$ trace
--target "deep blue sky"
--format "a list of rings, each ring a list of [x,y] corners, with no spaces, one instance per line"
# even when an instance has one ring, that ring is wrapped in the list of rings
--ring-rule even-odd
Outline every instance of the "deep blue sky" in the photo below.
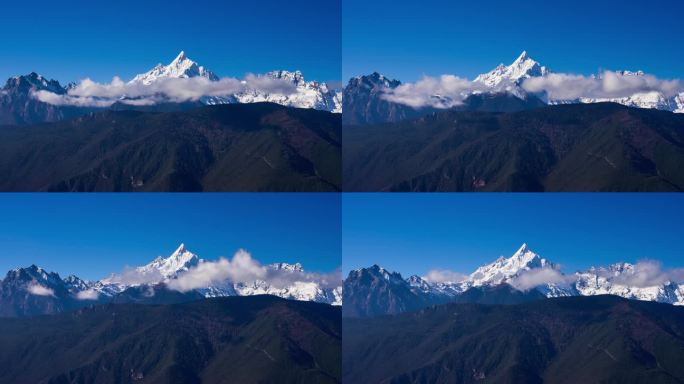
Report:
[[[305,269],[312,271],[332,271],[341,265],[340,194],[269,194],[265,193],[237,194],[178,194],[147,194],[3,194],[0,199],[0,273],[3,278],[6,271],[19,266],[24,267],[34,264],[59,273],[63,276],[74,273],[83,278],[94,279],[122,270],[124,266],[144,265],[159,255],[169,256],[182,241],[189,250],[206,259],[212,260],[222,256],[231,257],[238,248],[248,249],[259,262],[301,262]]]
[[[243,76],[246,72],[261,73],[277,69],[302,70],[306,78],[322,81],[341,80],[341,0],[229,0],[195,0],[191,1],[169,0],[122,0],[112,1],[68,0],[64,1],[44,0],[17,1],[9,0],[0,5],[0,83],[12,76],[34,71],[64,83],[88,77],[100,81],[109,81],[115,74],[127,79],[150,69],[158,63],[168,64],[182,49],[192,59],[221,76]]]
[[[454,74],[472,79],[476,75],[490,70],[500,63],[510,64],[525,49],[534,58],[554,71],[589,74],[602,69],[640,69],[660,77],[673,78],[684,77],[683,21],[684,2],[677,0],[648,1],[592,0],[521,1],[499,0],[477,1],[429,0],[422,1],[365,0],[343,0],[343,78],[345,82],[351,77],[376,71],[404,81],[413,81],[424,75]]]
[[[405,275],[422,274],[432,269],[448,269],[468,274],[481,265],[491,262],[500,256],[510,257],[525,241],[535,253],[561,265],[565,273],[621,261],[634,262],[647,258],[661,261],[665,267],[684,267],[684,241],[682,237],[682,219],[684,215],[684,194],[651,194],[572,193],[520,194],[509,193],[475,194],[344,194],[343,199],[343,270],[346,275],[350,269],[369,266],[375,263]]]

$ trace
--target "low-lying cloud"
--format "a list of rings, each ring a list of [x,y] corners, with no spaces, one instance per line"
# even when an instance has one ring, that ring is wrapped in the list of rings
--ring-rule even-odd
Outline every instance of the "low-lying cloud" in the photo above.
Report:
[[[437,269],[428,271],[426,275],[421,277],[429,283],[457,283],[465,280],[468,276],[462,273],[449,270]]]
[[[321,288],[328,289],[333,289],[342,286],[342,272],[339,268],[334,271],[327,273],[320,273],[296,271],[276,270],[269,268],[266,280],[273,287],[281,289],[293,285],[303,283],[317,283]]]
[[[381,96],[386,100],[392,102],[406,105],[415,108],[430,107],[444,109],[462,105],[464,100],[473,91],[481,87],[477,84],[466,79],[451,75],[443,75],[438,78],[425,76],[417,82],[403,84],[393,89],[389,89]]]
[[[161,78],[148,85],[139,82],[127,83],[116,77],[109,83],[98,83],[86,78],[62,95],[43,90],[34,92],[33,97],[43,102],[54,105],[63,106],[94,107],[108,107],[118,102],[123,104],[139,106],[153,105],[166,102],[179,103],[183,102],[196,101],[204,97],[229,97],[237,93],[255,91],[273,94],[289,95],[296,92],[296,86],[288,80],[248,74],[244,80],[233,78],[223,78],[217,81],[213,81],[203,77],[183,78]]]
[[[624,273],[616,277],[611,281],[615,284],[629,286],[633,286],[641,288],[657,286],[661,286],[669,282],[680,283],[684,282],[684,268],[667,269],[663,269],[660,262],[653,260],[643,260],[635,264],[632,273]]]
[[[54,297],[55,296],[54,291],[53,289],[46,287],[36,283],[32,283],[28,285],[27,290],[30,294],[38,296],[43,296],[45,297],[50,296]]]
[[[87,289],[89,290],[80,291],[76,294],[76,298],[79,300],[97,300],[99,297],[99,293],[96,291],[92,289]]]
[[[112,283],[136,286],[137,285],[158,283],[163,280],[164,276],[156,269],[140,270],[133,267],[126,266],[121,273],[115,273],[102,280],[107,283]]]
[[[571,283],[575,280],[575,276],[567,276],[563,274],[558,270],[553,268],[545,267],[543,268],[533,269],[525,271],[509,281],[508,283],[515,288],[522,291],[526,291],[545,284],[566,284]]]
[[[534,93],[546,93],[549,99],[556,100],[574,100],[583,98],[600,99],[610,99],[623,98],[638,94],[653,92],[662,93],[664,97],[671,97],[684,90],[684,84],[679,80],[662,80],[652,75],[643,74],[639,75],[608,71],[604,71],[600,76],[588,76],[557,73],[553,73],[543,77],[536,77],[527,79],[521,84],[524,90]]]

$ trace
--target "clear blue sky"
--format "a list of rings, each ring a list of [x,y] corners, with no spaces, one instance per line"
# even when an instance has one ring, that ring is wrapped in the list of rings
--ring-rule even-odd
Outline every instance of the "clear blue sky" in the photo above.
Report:
[[[229,0],[128,0],[106,1],[78,0],[33,0],[29,1],[7,0],[0,7],[0,53],[0,81],[2,85],[8,77],[34,71],[64,83],[88,77],[100,81],[109,81],[116,74],[126,79],[150,69],[158,63],[168,64],[182,49],[193,60],[222,76],[242,77],[246,72],[261,73],[277,69],[302,70],[305,77],[321,81],[341,80],[341,0]]]
[[[306,270],[325,272],[334,270],[341,266],[340,194],[269,194],[265,193],[185,194],[156,193],[144,194],[1,194],[0,199],[0,273],[3,277],[8,270],[19,266],[24,267],[35,264],[65,276],[72,273],[87,279],[101,278],[126,266],[142,265],[160,255],[167,256],[183,241],[187,248],[205,259],[213,260],[221,256],[231,257],[238,248],[245,248],[262,263],[281,262],[301,262]]]
[[[521,1],[499,0],[477,1],[429,0],[420,1],[365,0],[343,0],[343,78],[345,82],[351,77],[376,71],[404,81],[413,81],[424,75],[455,74],[472,79],[476,75],[490,70],[500,63],[510,64],[524,49],[534,58],[555,71],[589,74],[602,69],[639,69],[667,78],[684,77],[684,50],[681,45],[684,40],[684,2],[677,0],[648,1],[644,0],[591,0]]]
[[[560,264],[566,273],[593,266],[599,266],[621,261],[634,262],[647,258],[661,261],[665,267],[684,267],[684,241],[682,237],[682,219],[684,215],[684,194],[547,193],[543,194],[492,193],[476,194],[459,193],[449,194],[415,194],[344,194],[343,200],[343,270],[345,275],[352,269],[369,266],[375,263],[406,275],[423,273],[436,268],[469,273],[482,264],[488,263],[500,256],[510,257],[524,241],[536,252],[552,261]]]

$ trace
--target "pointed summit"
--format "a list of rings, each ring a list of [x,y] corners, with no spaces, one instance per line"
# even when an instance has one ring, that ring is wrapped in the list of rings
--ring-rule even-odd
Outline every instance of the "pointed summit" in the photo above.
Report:
[[[515,254],[521,254],[525,253],[529,251],[529,247],[528,247],[527,243],[523,243],[522,245]]]
[[[178,248],[174,251],[173,255],[183,253],[187,251],[187,250],[184,243],[181,243]]]
[[[182,266],[188,266],[196,264],[198,257],[187,249],[184,243],[181,243],[179,247],[167,258],[163,259],[163,263],[169,266],[173,265],[177,267]]]
[[[530,59],[530,58],[526,50],[524,50],[521,54],[515,61],[516,62],[521,62]]]
[[[173,61],[174,62],[182,61],[188,59],[185,53],[185,51],[181,51],[178,55]]]

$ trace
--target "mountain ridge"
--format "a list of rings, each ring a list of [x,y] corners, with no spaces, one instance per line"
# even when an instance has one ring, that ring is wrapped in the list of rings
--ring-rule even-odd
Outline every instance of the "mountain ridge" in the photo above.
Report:
[[[346,317],[368,317],[414,311],[429,306],[453,302],[507,303],[511,304],[545,298],[604,295],[608,294],[629,299],[656,302],[684,306],[684,286],[672,281],[665,281],[645,286],[637,286],[628,281],[638,273],[632,263],[614,263],[607,267],[593,268],[568,275],[563,274],[557,265],[529,249],[525,243],[513,255],[507,258],[501,257],[478,268],[472,273],[457,281],[430,281],[425,277],[414,275],[404,279],[398,272],[390,272],[377,265],[350,271],[344,283],[343,294],[343,312]],[[528,284],[526,278],[540,272],[545,272],[544,281]]]
[[[317,303],[290,301],[271,296],[213,298],[177,304],[155,305],[109,304],[89,307],[66,313],[22,319],[0,318],[0,326],[4,331],[0,336],[0,382],[25,383],[69,383],[74,382],[121,383],[154,382],[176,383],[223,382],[229,377],[231,381],[246,383],[281,382],[339,383],[341,379],[341,320],[339,308]]]
[[[341,189],[341,121],[340,115],[317,110],[286,107],[272,103],[252,103],[203,106],[187,110],[163,112],[122,110],[96,112],[65,121],[27,126],[6,127],[0,130],[0,172],[5,176],[0,182],[0,191],[165,191],[336,191]]]
[[[556,191],[560,192],[675,191],[684,190],[684,174],[680,171],[684,160],[684,115],[649,109],[632,108],[613,103],[551,105],[515,112],[482,112],[451,110],[430,113],[422,117],[391,123],[368,126],[345,126],[343,153],[344,191],[452,191]]]
[[[345,318],[343,322],[343,380],[356,383],[479,383],[483,382],[530,383],[607,383],[674,383],[684,380],[684,370],[679,363],[684,355],[684,308],[658,303],[629,300],[613,296],[555,298],[512,305],[491,305],[452,303],[434,306],[410,313],[372,318],[358,319]]]

